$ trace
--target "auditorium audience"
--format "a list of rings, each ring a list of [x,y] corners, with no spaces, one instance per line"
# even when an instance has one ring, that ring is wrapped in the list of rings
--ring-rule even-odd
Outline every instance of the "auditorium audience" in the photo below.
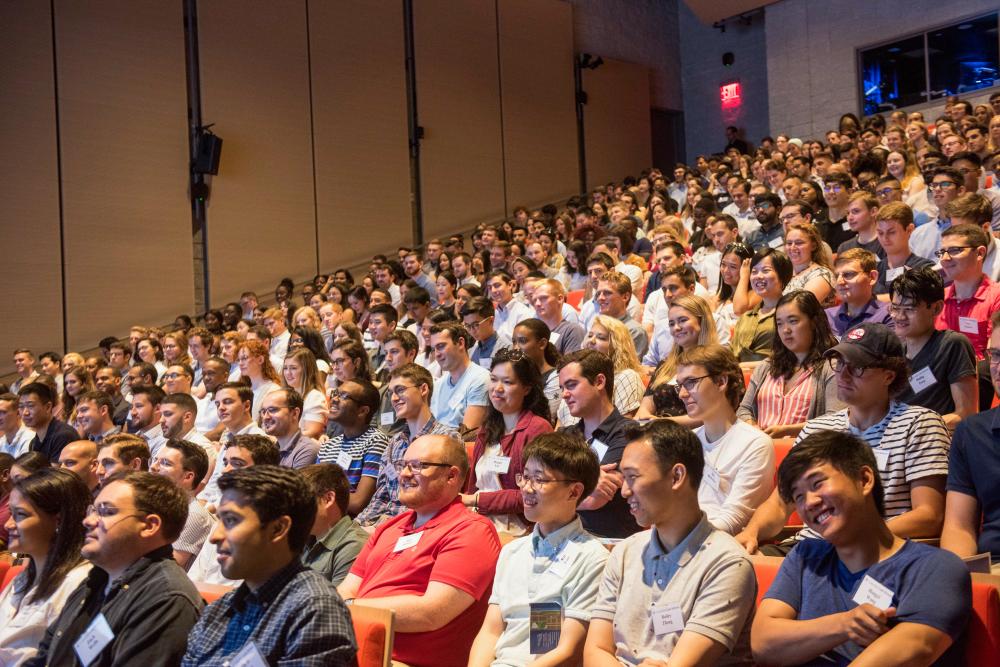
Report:
[[[16,458],[27,451],[35,435],[34,431],[24,424],[21,418],[21,412],[19,408],[19,400],[17,395],[9,392],[0,394],[0,453],[4,453]]]
[[[318,442],[304,433],[299,428],[301,415],[303,411],[302,396],[296,391],[287,387],[269,393],[264,397],[261,409],[261,425],[265,433],[277,442],[280,452],[280,465],[292,468],[300,468],[315,462],[320,446]]]
[[[317,508],[315,519],[310,530],[310,534],[302,553],[302,562],[321,574],[335,586],[339,585],[347,575],[354,561],[369,537],[368,533],[352,519],[347,510],[350,492],[347,476],[338,464],[313,464],[299,470],[315,495]]]
[[[24,425],[32,430],[35,434],[28,447],[29,451],[38,452],[49,460],[57,460],[62,448],[70,442],[77,440],[80,436],[74,428],[54,417],[56,397],[49,387],[41,383],[31,382],[22,387],[18,392],[18,406]]]
[[[755,253],[750,262],[749,282],[752,290],[761,300],[754,306],[739,316],[734,326],[730,347],[740,362],[759,362],[765,359],[772,348],[775,326],[774,319],[776,306],[792,278],[793,264],[783,252],[766,247]]]
[[[187,571],[212,531],[213,518],[194,496],[204,482],[208,472],[208,457],[203,448],[196,444],[182,440],[171,439],[167,441],[151,461],[149,471],[171,480],[177,487],[184,491],[189,499],[188,508],[188,516],[181,534],[173,544],[174,558]]]

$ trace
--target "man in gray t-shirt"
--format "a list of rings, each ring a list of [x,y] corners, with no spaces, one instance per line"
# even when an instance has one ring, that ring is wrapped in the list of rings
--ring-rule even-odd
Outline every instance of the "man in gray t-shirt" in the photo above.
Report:
[[[614,549],[606,565],[592,614],[584,655],[585,665],[638,665],[647,660],[691,664],[752,665],[749,640],[757,588],[753,567],[746,553],[731,536],[712,527],[698,505],[698,491],[705,465],[701,444],[690,430],[666,419],[629,429],[629,441],[619,467],[624,477],[622,493],[640,526],[653,528],[622,540]],[[697,386],[686,391],[696,396]]]

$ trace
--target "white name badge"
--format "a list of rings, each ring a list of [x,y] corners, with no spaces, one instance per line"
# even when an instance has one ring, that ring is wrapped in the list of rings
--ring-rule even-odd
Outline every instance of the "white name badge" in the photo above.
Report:
[[[395,413],[390,411],[381,413],[380,418],[380,425],[385,426],[392,425],[395,421]]]
[[[230,667],[268,667],[268,662],[252,639],[235,655],[229,663]]]
[[[918,393],[934,385],[937,381],[929,366],[927,366],[912,374],[909,381],[914,393]]]
[[[887,470],[887,466],[889,457],[889,451],[885,450],[877,449],[872,449],[873,453],[876,459],[877,466],[881,472]]]
[[[684,631],[684,623],[683,616],[680,605],[676,603],[672,603],[666,605],[655,607],[651,610],[651,615],[653,623],[655,636],[659,637],[667,634]]]
[[[352,459],[351,455],[348,452],[342,451],[336,456],[336,461],[337,465],[341,467],[345,471],[349,469]]]
[[[976,318],[970,317],[959,317],[959,328],[962,333],[979,334],[979,322]]]
[[[423,531],[402,536],[398,539],[394,547],[393,551],[398,552],[415,546],[419,541],[422,535]]]
[[[573,559],[571,551],[568,544],[559,555],[553,560],[552,560],[548,569],[549,573],[559,578],[565,578],[568,574],[569,567]]]
[[[489,369],[492,363],[492,357],[482,357],[477,360],[478,365],[485,368]]]
[[[500,474],[506,474],[509,470],[511,458],[507,456],[489,456],[486,461],[486,467],[488,471]]]
[[[718,499],[724,499],[725,494],[722,488],[721,477],[718,471],[711,466],[706,464],[703,469],[703,482],[715,495]]]
[[[866,574],[852,599],[859,605],[867,603],[872,605],[879,609],[885,610],[892,606],[893,591]]]
[[[845,231],[851,231],[850,223],[845,221],[842,225],[842,229]]]
[[[780,247],[784,245],[784,238],[781,236],[775,238],[768,242],[768,246],[775,249]]]
[[[103,613],[99,613],[74,644],[74,650],[79,660],[85,667],[92,663],[106,646],[114,639],[114,635]]]
[[[886,283],[890,283],[897,277],[903,273],[906,267],[890,268],[886,270],[885,279]]]
[[[591,447],[595,452],[600,463],[603,459],[608,450],[608,446],[595,437],[590,444]]]

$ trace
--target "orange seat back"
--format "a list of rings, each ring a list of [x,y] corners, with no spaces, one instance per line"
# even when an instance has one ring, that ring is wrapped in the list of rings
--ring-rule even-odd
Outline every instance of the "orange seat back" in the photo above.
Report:
[[[2,586],[0,586],[0,590],[5,589],[20,572],[24,570],[25,566],[11,566],[7,563],[0,565],[0,570],[3,570]]]
[[[566,294],[566,303],[575,309],[579,311],[581,302],[582,302],[585,292],[584,290],[574,290],[576,291],[571,291]]]
[[[787,437],[774,440],[775,458],[775,485],[777,485],[777,470],[781,463],[793,446],[795,439],[794,437]],[[803,525],[803,521],[794,510],[786,523],[786,526],[799,526]]]
[[[211,604],[232,590],[232,587],[223,585],[213,584],[202,582],[194,582],[197,590],[207,604]]]
[[[990,665],[1000,665],[1000,592],[998,588],[1000,577],[989,575],[972,574],[972,596],[973,608],[966,631],[965,664],[969,666]]]
[[[772,583],[777,574],[783,559],[778,557],[758,555],[754,555],[752,559],[758,586],[756,602],[758,606],[762,600],[764,595]]]
[[[363,604],[355,603],[349,607],[356,640],[358,648],[357,659],[358,667],[390,667],[391,662],[393,631],[393,611],[367,606]]]

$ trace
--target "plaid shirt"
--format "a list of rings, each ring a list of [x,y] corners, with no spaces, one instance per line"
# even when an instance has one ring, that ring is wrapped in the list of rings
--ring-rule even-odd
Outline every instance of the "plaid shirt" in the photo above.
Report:
[[[420,432],[411,437],[408,426],[404,423],[402,430],[396,433],[390,438],[389,443],[382,455],[381,468],[376,483],[376,490],[369,504],[358,516],[356,520],[362,526],[374,525],[384,518],[398,515],[407,509],[399,500],[398,492],[399,476],[392,463],[402,459],[410,443],[420,436],[431,434],[450,435],[460,439],[458,432],[447,424],[440,422],[432,416]]]
[[[341,666],[348,667],[356,665],[356,643],[351,619],[347,608],[331,583],[296,559],[253,593],[245,583],[208,606],[191,632],[182,665],[193,667],[219,667],[229,664],[232,659],[249,641],[253,641],[268,664],[295,665],[299,667]]]

